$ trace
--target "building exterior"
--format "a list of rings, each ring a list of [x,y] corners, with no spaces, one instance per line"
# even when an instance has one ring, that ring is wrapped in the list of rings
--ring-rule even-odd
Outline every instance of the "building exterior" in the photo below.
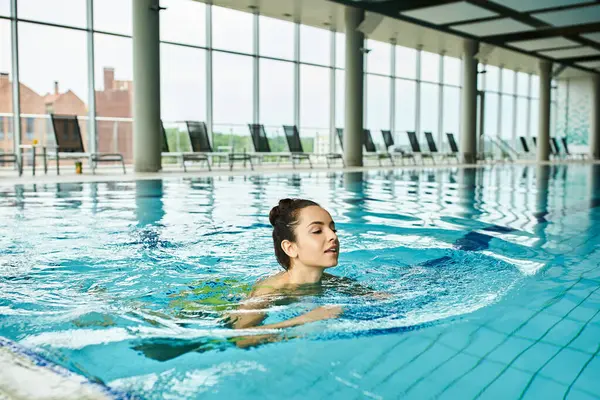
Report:
[[[79,116],[80,127],[84,146],[88,145],[88,128],[87,124],[88,108],[86,102],[80,98],[71,90],[61,92],[59,82],[54,82],[54,93],[39,94],[23,83],[19,83],[21,102],[21,144],[30,144],[35,140],[41,143],[48,144],[54,144],[53,132],[48,115],[52,113],[75,115]],[[132,124],[130,120],[132,113],[133,86],[131,81],[114,80],[115,73],[114,68],[103,68],[104,89],[95,91],[97,115],[98,151],[103,152],[109,152],[118,151],[123,153],[126,160],[131,160],[132,156],[131,140],[132,136]],[[8,73],[0,73],[0,152],[14,152],[14,140],[12,94],[12,82]]]

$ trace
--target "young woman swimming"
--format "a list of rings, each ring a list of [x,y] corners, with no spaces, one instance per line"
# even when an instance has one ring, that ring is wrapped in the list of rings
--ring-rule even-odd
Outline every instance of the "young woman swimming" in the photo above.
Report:
[[[302,295],[315,294],[321,291],[321,282],[343,279],[324,273],[325,269],[337,266],[340,246],[334,221],[329,213],[315,202],[303,199],[283,199],[270,211],[269,220],[274,229],[272,233],[276,258],[284,271],[260,281],[254,286],[247,300],[239,307],[238,311],[229,315],[229,324],[236,329],[258,328],[266,329],[286,328],[320,320],[335,318],[341,314],[342,310],[340,306],[325,306],[319,307],[299,316],[282,322],[258,326],[266,317],[266,313],[262,310],[281,301],[289,303],[291,299]]]
[[[353,296],[364,296],[376,299],[384,299],[390,296],[385,293],[377,292],[349,278],[332,276],[324,271],[337,265],[340,250],[340,246],[334,221],[329,213],[313,201],[301,199],[283,199],[270,211],[269,219],[273,229],[272,234],[276,259],[284,270],[274,275],[259,281],[253,286],[247,299],[234,311],[227,312],[224,321],[228,327],[235,329],[270,329],[287,328],[321,320],[336,318],[342,313],[342,307],[335,305],[318,307],[297,317],[273,324],[260,325],[267,317],[266,310],[272,306],[289,304],[299,300],[303,296],[314,296],[328,290]],[[163,361],[173,358],[191,351],[205,351],[217,348],[222,344],[215,340],[203,341],[192,341],[188,343],[173,345],[170,340],[165,343],[155,341],[140,344],[133,348],[143,352],[147,357]],[[248,348],[270,342],[285,340],[289,338],[284,332],[253,335],[243,335],[230,338],[226,341],[240,348]]]

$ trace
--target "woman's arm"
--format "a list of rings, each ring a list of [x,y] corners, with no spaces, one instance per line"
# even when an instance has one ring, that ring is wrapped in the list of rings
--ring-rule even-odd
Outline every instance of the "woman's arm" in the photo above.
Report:
[[[261,298],[252,298],[245,302],[244,304],[240,305],[237,311],[230,313],[225,317],[227,321],[233,329],[244,329],[253,327],[260,324],[267,316],[263,309],[267,308],[272,303],[272,299],[268,297],[263,297]]]
[[[334,276],[330,274],[324,273],[323,276],[338,289],[337,290],[345,294],[352,296],[369,297],[375,299],[388,299],[394,296],[388,293],[375,290],[358,282],[351,278]]]
[[[321,306],[299,316],[280,322],[266,325],[249,327],[252,329],[276,329],[287,328],[321,320],[336,318],[342,313],[342,308],[339,306]]]
[[[281,291],[282,287],[278,285],[271,279],[268,279],[259,283],[250,294],[249,298],[241,305],[236,312],[230,313],[227,317],[229,323],[233,329],[278,329],[292,327],[320,320],[335,318],[341,314],[342,310],[340,306],[322,306],[291,319],[276,323],[265,325],[260,325],[266,318],[266,314],[263,310],[267,308],[278,298],[282,295]]]

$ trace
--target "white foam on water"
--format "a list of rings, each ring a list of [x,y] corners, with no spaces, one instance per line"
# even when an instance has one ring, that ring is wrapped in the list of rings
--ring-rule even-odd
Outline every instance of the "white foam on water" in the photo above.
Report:
[[[135,338],[136,337],[123,328],[111,328],[99,330],[83,329],[78,329],[50,332],[44,332],[37,335],[27,337],[19,342],[26,346],[48,346],[60,348],[80,349],[92,345],[96,345],[122,341]]]
[[[59,331],[41,333],[37,335],[30,336],[20,341],[22,345],[35,347],[40,346],[48,346],[57,348],[81,349],[87,346],[99,345],[135,339],[166,338],[189,339],[197,339],[209,337],[214,338],[227,338],[241,336],[248,336],[269,333],[276,333],[282,331],[275,329],[200,329],[180,328],[176,329],[170,328],[154,328],[141,326],[136,328],[112,328],[95,330],[85,329],[78,329]]]
[[[392,315],[372,321],[359,321],[345,320],[333,322],[328,325],[329,331],[334,332],[344,332],[348,333],[374,330],[400,328],[414,326],[457,316],[469,314],[489,305],[497,299],[498,295],[494,293],[486,295],[473,304],[461,305],[452,304],[445,308],[438,307],[434,309],[429,310],[425,308],[404,314],[401,319],[396,315]]]
[[[0,347],[0,384],[0,393],[10,399],[62,400],[105,400],[110,398],[100,387],[91,384],[86,378],[74,374],[66,370],[62,373],[57,372],[58,367],[52,369],[38,365],[27,356],[17,353],[6,347]]]
[[[258,362],[241,360],[236,362],[226,362],[203,369],[196,369],[184,372],[179,372],[174,369],[167,370],[159,374],[156,373],[117,379],[110,382],[109,386],[113,388],[130,391],[132,390],[146,392],[151,392],[155,390],[160,390],[164,392],[165,387],[169,388],[169,393],[164,393],[164,399],[175,399],[196,397],[199,393],[205,392],[218,384],[222,378],[237,375],[245,375],[253,371],[263,372],[267,372],[266,368]]]
[[[515,266],[519,271],[525,275],[529,276],[534,275],[543,268],[546,264],[542,262],[512,258],[501,255],[488,250],[481,251],[481,253],[487,256],[503,261],[507,263]]]

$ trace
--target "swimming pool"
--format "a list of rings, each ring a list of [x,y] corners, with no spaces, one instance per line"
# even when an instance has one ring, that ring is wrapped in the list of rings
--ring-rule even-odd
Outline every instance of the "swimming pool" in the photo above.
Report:
[[[479,169],[406,170],[327,174],[267,175],[77,184],[0,186],[0,335],[31,349],[67,369],[142,398],[343,398],[545,398],[600,399],[600,238],[600,166],[572,165],[550,166],[498,166]],[[253,347],[251,333],[229,330],[218,319],[238,302],[256,279],[279,271],[273,253],[267,214],[281,197],[309,197],[330,210],[339,231],[341,246],[340,265],[330,271],[392,296],[383,298],[352,296],[332,287],[293,304],[273,306],[268,321],[282,320],[321,304],[343,304],[345,311],[341,318],[289,329],[284,337],[258,331],[267,342]]]

